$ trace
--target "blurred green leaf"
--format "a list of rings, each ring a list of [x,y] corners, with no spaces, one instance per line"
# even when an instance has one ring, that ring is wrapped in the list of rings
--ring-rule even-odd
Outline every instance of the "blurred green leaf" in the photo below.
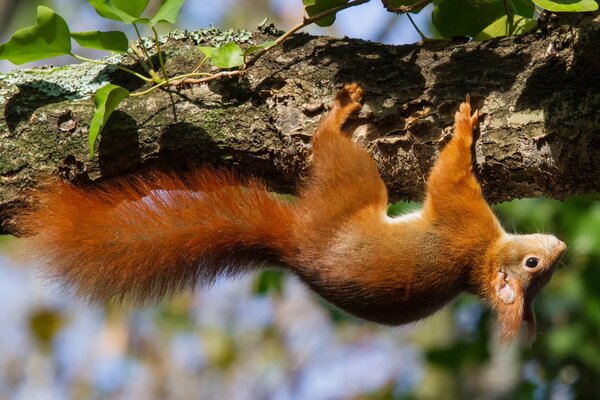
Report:
[[[600,257],[593,257],[589,259],[589,265],[585,269],[582,276],[588,295],[596,297],[595,301],[596,300],[600,299]],[[596,226],[600,229],[600,224]]]
[[[514,16],[511,24],[508,17],[505,15],[495,21],[478,34],[476,35],[475,39],[480,40],[488,40],[497,37],[523,34],[534,30],[537,26],[537,22],[536,20],[520,16]]]
[[[578,322],[575,322],[567,326],[555,326],[553,329],[546,333],[545,339],[548,345],[549,349],[553,354],[555,356],[561,357],[572,356],[576,354],[579,346],[583,343],[585,336],[585,328],[583,324]]]
[[[208,359],[210,364],[214,365],[223,370],[225,370],[235,362],[237,354],[236,349],[236,345],[230,336],[221,331],[215,330],[210,330],[206,329],[201,332],[201,338],[206,350],[206,356]]]
[[[269,48],[276,45],[276,41],[269,41],[271,40],[263,42],[257,45],[253,45],[247,48],[244,52],[244,56],[246,57],[255,52],[259,50]]]
[[[455,36],[467,36],[474,37],[484,29],[503,16],[506,16],[506,8],[504,0],[440,0],[435,3],[436,5],[432,13],[432,21],[435,27],[442,36],[446,38],[451,38]],[[533,16],[534,10],[530,1],[513,0],[508,2],[512,10],[517,14],[528,18]]]
[[[120,31],[110,31],[106,32],[96,31],[88,31],[84,32],[71,32],[71,37],[80,45],[87,48],[117,52],[127,52],[128,48],[128,40],[126,35]]]
[[[573,250],[580,255],[600,255],[600,203],[592,204],[582,218],[580,217],[572,220],[570,223],[577,227],[573,232]]]
[[[127,24],[136,23],[150,24],[150,20],[146,18],[139,18],[148,4],[149,0],[89,0],[89,2],[94,8],[99,15],[105,18],[116,20]]]
[[[530,400],[536,398],[535,395],[537,386],[531,383],[525,382],[520,384],[509,397],[505,398],[513,400]]]
[[[591,321],[595,322],[596,326],[600,329],[600,298],[593,296],[587,296],[585,303],[585,308],[586,316],[590,318]],[[597,286],[599,281],[595,281]]]
[[[583,12],[596,11],[598,8],[598,3],[593,0],[532,0],[535,4],[549,11],[558,12]]]
[[[151,20],[151,24],[154,25],[158,23],[164,22],[168,23],[175,24],[181,8],[186,0],[166,0],[162,5],[156,14]]]
[[[209,58],[213,55],[212,54],[216,48],[216,47],[203,46],[199,46],[200,51],[207,57]]]
[[[590,338],[588,337],[582,340],[578,348],[578,356],[588,364],[593,366],[596,370],[600,371],[600,346],[593,340],[597,341],[598,339],[597,333]]]
[[[5,246],[10,245],[15,239],[15,237],[10,235],[0,235],[0,252],[5,250]]]
[[[514,14],[514,15],[518,15],[530,18],[533,18],[535,13],[535,6],[532,0],[508,0],[508,5]]]
[[[222,46],[212,50],[211,55],[211,63],[215,66],[226,69],[234,68],[243,65],[244,61],[244,52],[238,44],[234,42],[230,42]]]
[[[416,210],[420,209],[420,204],[415,202],[407,201],[401,201],[396,203],[388,205],[387,215],[391,217],[399,216],[405,214],[412,212]]]
[[[197,327],[193,318],[190,314],[191,302],[192,295],[188,292],[176,297],[171,301],[161,304],[159,310],[161,311],[156,314],[156,323],[164,329],[170,331],[191,331]]]
[[[348,3],[349,0],[302,0],[306,11],[310,18],[311,17],[341,5]],[[335,21],[336,15],[332,13],[332,15],[322,18],[315,22],[318,26],[325,27],[332,25]]]
[[[274,292],[278,294],[282,294],[283,290],[283,286],[285,275],[284,271],[280,270],[271,269],[265,270],[260,273],[254,282],[254,292],[257,294],[264,295],[270,292]]]
[[[426,357],[429,362],[450,369],[455,369],[460,366],[480,364],[489,359],[489,352],[485,341],[477,341],[470,343],[456,343],[451,346],[445,348],[431,349],[426,352]]]
[[[96,92],[95,99],[95,112],[90,124],[88,136],[88,141],[91,158],[94,154],[94,147],[98,136],[102,130],[111,114],[123,100],[129,96],[129,91],[117,85],[111,84],[107,84]]]
[[[7,59],[15,64],[20,64],[67,54],[71,53],[71,41],[69,29],[64,19],[57,14],[50,8],[42,6],[38,6],[37,11],[37,21],[36,25],[16,31],[9,41],[0,46],[0,59]]]
[[[64,318],[58,311],[53,309],[43,307],[33,310],[29,317],[29,327],[32,335],[45,349],[49,348],[53,340],[56,335],[64,325]]]
[[[105,0],[104,3],[110,4],[114,7],[136,18],[140,17],[146,8],[150,0]]]

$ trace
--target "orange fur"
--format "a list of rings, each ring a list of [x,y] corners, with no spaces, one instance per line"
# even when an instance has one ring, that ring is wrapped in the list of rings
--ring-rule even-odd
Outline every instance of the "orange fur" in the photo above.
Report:
[[[181,177],[160,173],[150,178],[118,181],[89,191],[58,182],[35,194],[37,207],[22,217],[21,225],[30,235],[28,250],[40,258],[50,272],[85,295],[95,299],[121,298],[142,301],[157,299],[187,287],[210,283],[216,276],[237,274],[267,265],[280,265],[293,271],[322,297],[356,316],[386,324],[400,324],[418,320],[436,311],[462,291],[474,293],[486,300],[498,313],[505,341],[517,333],[523,320],[528,322],[530,335],[535,332],[535,317],[530,303],[550,277],[566,246],[551,235],[506,235],[484,198],[472,170],[471,147],[478,114],[472,116],[469,101],[460,105],[453,138],[441,153],[430,174],[423,210],[400,218],[387,218],[387,191],[372,157],[343,133],[343,125],[351,114],[359,110],[363,90],[353,83],[339,92],[331,112],[322,120],[313,140],[313,165],[311,174],[295,202],[282,201],[255,180],[243,181],[229,174],[201,168]],[[524,264],[531,256],[540,262],[533,268]]]
[[[28,241],[27,246],[47,267],[48,272],[76,288],[80,294],[96,299],[118,298],[122,300],[143,301],[157,299],[198,283],[209,283],[219,275],[231,274],[262,265],[294,251],[287,230],[292,223],[291,205],[266,191],[264,186],[255,181],[240,182],[234,175],[200,168],[182,177],[169,174],[157,174],[148,179],[124,180],[95,189],[85,190],[58,181],[36,194],[37,208],[23,216],[21,223],[26,233],[34,234]],[[164,195],[153,195],[152,190],[166,190]]]

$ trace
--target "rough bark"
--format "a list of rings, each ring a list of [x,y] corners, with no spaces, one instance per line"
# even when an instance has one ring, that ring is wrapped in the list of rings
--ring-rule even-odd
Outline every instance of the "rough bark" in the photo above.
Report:
[[[427,173],[436,155],[450,135],[454,112],[467,93],[481,114],[481,131],[475,147],[476,169],[488,200],[497,202],[515,198],[541,196],[561,199],[567,196],[600,190],[600,95],[600,17],[580,16],[545,33],[473,43],[431,42],[419,45],[392,46],[357,40],[297,35],[261,59],[244,78],[185,88],[172,93],[156,90],[151,95],[127,99],[112,118],[102,134],[96,158],[87,156],[87,129],[93,110],[92,93],[109,80],[135,91],[142,85],[118,70],[91,64],[17,72],[0,76],[0,215],[1,233],[12,233],[14,213],[26,205],[27,191],[57,172],[79,182],[102,180],[153,169],[171,169],[206,163],[261,177],[277,191],[292,192],[308,171],[311,136],[319,119],[326,111],[337,88],[354,80],[366,88],[365,108],[351,126],[354,138],[374,155],[389,190],[391,200],[421,198]],[[196,44],[214,43],[228,35],[211,30],[189,33],[173,32],[166,45],[171,71],[189,71],[201,58]],[[238,34],[237,40],[264,40],[264,33]]]

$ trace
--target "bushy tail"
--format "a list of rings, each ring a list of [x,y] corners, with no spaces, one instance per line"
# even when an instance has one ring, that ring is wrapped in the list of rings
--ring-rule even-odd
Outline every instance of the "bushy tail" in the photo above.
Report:
[[[95,300],[117,299],[138,302],[152,301],[198,284],[208,284],[218,276],[235,274],[256,268],[270,262],[282,262],[295,251],[291,235],[294,216],[292,204],[276,197],[257,181],[240,182],[233,174],[201,169],[180,177],[169,174],[159,174],[147,179],[125,180],[91,190],[82,189],[60,182],[54,182],[34,195],[36,206],[20,218],[21,229],[31,237],[26,239],[26,250],[44,265],[50,275],[75,288],[77,293]]]

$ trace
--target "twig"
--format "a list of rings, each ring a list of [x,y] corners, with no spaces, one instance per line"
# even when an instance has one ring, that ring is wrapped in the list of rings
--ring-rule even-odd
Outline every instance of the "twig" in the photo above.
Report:
[[[168,81],[163,81],[160,83],[154,85],[148,89],[143,91],[130,94],[131,97],[143,96],[157,89],[165,86],[168,84],[172,86],[176,86],[180,85],[184,83],[197,83],[195,82],[186,82],[191,77],[200,76],[213,77],[222,73],[215,74],[205,73],[190,73],[173,77]],[[232,74],[224,74],[215,78],[215,79],[219,79],[223,77],[230,76],[235,76]],[[222,71],[225,72],[235,72],[239,74],[240,71]]]
[[[246,69],[239,69],[241,70],[229,71],[223,71],[207,76],[203,78],[196,79],[192,78],[186,78],[182,75],[185,78],[177,77],[181,79],[177,79],[173,78],[170,82],[170,85],[174,86],[178,86],[184,84],[199,84],[221,79],[228,77],[232,77],[242,75],[246,73]],[[191,73],[187,75],[192,75]]]
[[[387,0],[382,0],[382,2],[387,11],[397,13],[399,14],[408,13],[412,11],[426,6],[432,2],[434,1],[432,0],[422,0],[415,3],[409,6],[404,6],[394,7],[390,5],[389,5]]]
[[[152,79],[151,79],[140,74],[132,70],[122,66],[110,63],[92,59],[87,58],[76,54],[70,53],[71,56],[82,61],[111,66],[115,67],[119,69],[127,72],[133,75],[146,82],[152,82]]]
[[[149,54],[143,43],[143,39],[136,24],[134,22],[133,24],[134,28],[138,37],[140,45],[142,49],[142,50],[146,56],[147,59],[150,64],[150,68],[153,70],[154,70],[154,66]]]

